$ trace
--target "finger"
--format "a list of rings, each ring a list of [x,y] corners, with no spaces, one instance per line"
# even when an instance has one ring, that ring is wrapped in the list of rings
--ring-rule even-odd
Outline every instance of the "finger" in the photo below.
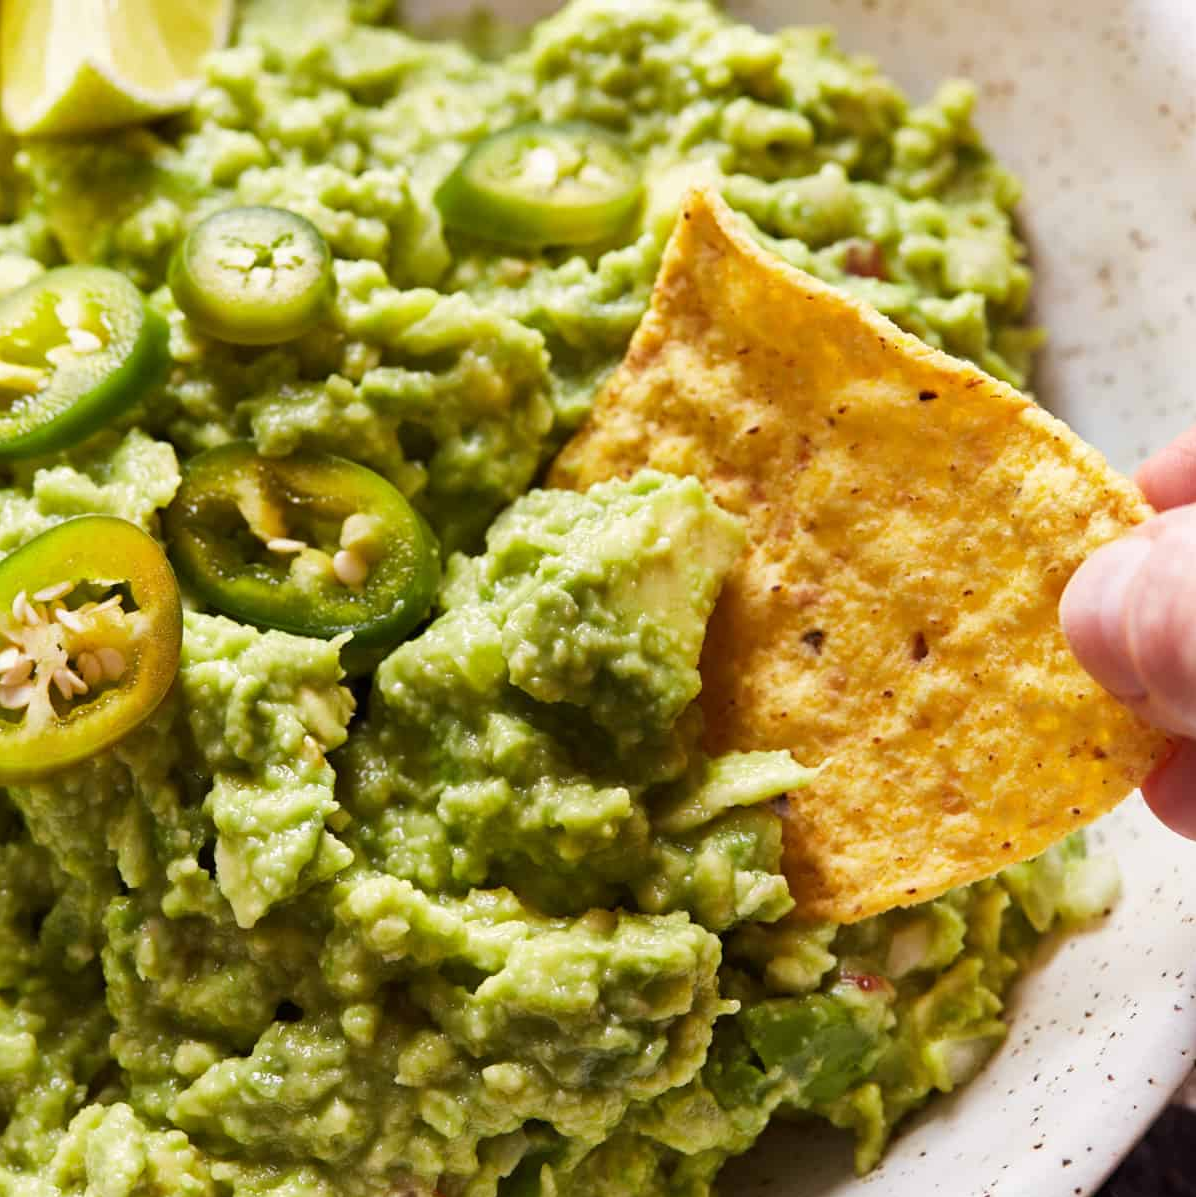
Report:
[[[1080,661],[1099,683],[1151,723],[1178,734],[1196,737],[1196,506],[1177,509],[1143,527],[1142,531],[1102,548],[1079,568],[1065,591],[1060,607],[1062,627]]]
[[[1136,480],[1151,504],[1159,511],[1196,502],[1196,426],[1182,434],[1148,460],[1137,472]]]
[[[1186,736],[1196,736],[1196,507],[1191,506],[1169,512],[1158,535],[1152,539],[1150,553],[1125,592],[1123,623],[1125,648],[1149,699],[1140,713],[1157,725]]]
[[[1191,839],[1196,839],[1196,742],[1182,741],[1171,757],[1155,769],[1141,788],[1147,803],[1159,819],[1173,830]]]
[[[1085,561],[1069,581],[1060,603],[1060,618],[1064,633],[1081,664],[1111,694],[1127,702],[1146,698],[1146,691],[1134,661],[1129,656],[1125,632],[1126,593],[1153,552],[1153,542],[1143,538],[1130,536],[1103,547]]]

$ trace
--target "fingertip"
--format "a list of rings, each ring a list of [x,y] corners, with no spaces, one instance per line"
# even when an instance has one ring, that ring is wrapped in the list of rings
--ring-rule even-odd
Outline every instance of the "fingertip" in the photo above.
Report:
[[[1196,508],[1186,507],[1159,518],[1160,532],[1153,540],[1149,561],[1132,591],[1124,625],[1124,642],[1150,701],[1143,713],[1153,722],[1184,737],[1196,738],[1196,574],[1192,567],[1196,559]]]
[[[1170,829],[1187,838],[1196,840],[1196,743],[1186,740],[1179,743],[1170,757],[1155,769],[1141,787],[1145,800],[1155,815]]]
[[[1071,578],[1061,598],[1059,612],[1062,629],[1079,661],[1106,690],[1124,700],[1141,699],[1146,693],[1128,646],[1126,634],[1126,593],[1152,551],[1150,540],[1131,536],[1104,546],[1085,561]]]
[[[1186,431],[1158,452],[1138,469],[1135,480],[1149,502],[1160,512],[1196,501],[1196,426]]]

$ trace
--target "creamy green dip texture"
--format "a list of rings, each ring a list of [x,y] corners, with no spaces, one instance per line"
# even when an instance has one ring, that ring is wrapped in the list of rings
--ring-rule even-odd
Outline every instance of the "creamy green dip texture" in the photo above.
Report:
[[[919,108],[820,29],[760,34],[697,0],[577,0],[501,60],[414,38],[385,23],[389,3],[262,0],[244,7],[235,44],[210,60],[206,85],[188,114],[160,125],[71,142],[0,146],[0,294],[63,261],[99,262],[129,273],[171,323],[169,378],[137,412],[67,453],[0,469],[0,558],[72,514],[117,514],[156,534],[188,456],[243,437],[269,457],[309,448],[343,455],[386,475],[420,508],[446,547],[446,577],[432,622],[349,688],[337,644],[244,626],[190,604],[177,685],[149,722],[87,763],[0,794],[0,1192],[17,1197],[349,1197],[434,1192],[446,1197],[699,1197],[774,1116],[818,1116],[857,1133],[857,1165],[871,1167],[903,1114],[971,1077],[1003,1037],[1002,996],[1041,932],[1104,907],[1108,872],[1076,840],[965,891],[846,928],[788,923],[778,805],[808,774],[785,754],[702,755],[697,666],[705,625],[744,534],[696,483],[648,473],[581,494],[532,489],[545,462],[579,422],[642,314],[672,218],[688,182],[711,179],[785,258],[860,295],[921,337],[1021,383],[1036,336],[1021,324],[1030,280],[1009,220],[1017,185],[987,154],[971,125],[972,90],[953,82]],[[432,194],[474,141],[518,122],[584,120],[616,132],[643,165],[643,212],[617,241],[579,252],[513,252],[443,231]],[[312,334],[276,348],[221,345],[190,328],[164,284],[170,253],[197,219],[235,203],[289,207],[318,226],[335,254],[336,303]]]

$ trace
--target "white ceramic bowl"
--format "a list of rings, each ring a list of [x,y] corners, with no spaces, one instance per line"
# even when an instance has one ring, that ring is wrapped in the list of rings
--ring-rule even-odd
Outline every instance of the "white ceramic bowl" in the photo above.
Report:
[[[925,97],[944,75],[965,74],[981,87],[980,123],[999,154],[1025,180],[1024,225],[1038,273],[1038,316],[1052,337],[1035,385],[1041,399],[1127,471],[1196,417],[1196,0],[731,0],[730,9],[765,29],[788,23],[825,23],[838,27],[845,48],[871,53],[915,98]],[[1090,932],[1047,946],[1038,965],[1015,991],[1009,1042],[980,1078],[958,1095],[937,1102],[898,1137],[881,1167],[863,1180],[853,1179],[843,1138],[780,1127],[724,1180],[724,1193],[756,1197],[1082,1197],[1095,1191],[1188,1074],[1196,1057],[1196,846],[1161,829],[1136,797],[1098,826],[1097,837],[1119,858],[1126,894],[1113,916]],[[491,0],[498,12],[533,20],[558,6],[548,0]],[[408,7],[414,16],[469,6],[460,0],[419,0]]]

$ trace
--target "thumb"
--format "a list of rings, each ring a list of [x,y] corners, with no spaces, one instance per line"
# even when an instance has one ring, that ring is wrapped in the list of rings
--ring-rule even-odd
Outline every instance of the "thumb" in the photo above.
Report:
[[[1102,686],[1152,724],[1183,736],[1196,737],[1196,506],[1186,506],[1157,517],[1132,534],[1097,551],[1077,570],[1061,598],[1060,613],[1063,630],[1080,662]]]

